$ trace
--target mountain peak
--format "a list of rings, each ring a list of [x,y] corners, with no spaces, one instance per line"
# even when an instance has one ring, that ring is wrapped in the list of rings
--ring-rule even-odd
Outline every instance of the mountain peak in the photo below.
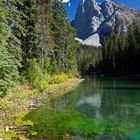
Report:
[[[87,10],[88,10],[89,7],[92,11],[94,9],[99,10],[100,8],[100,7],[96,0],[82,0],[82,5],[86,11]]]
[[[107,18],[113,14],[114,10],[114,6],[112,1],[110,0],[105,0],[102,4],[101,6],[102,10],[102,14],[103,14],[105,18]]]
[[[139,16],[140,17],[139,11],[137,11],[122,3],[112,2],[114,1],[108,0],[103,0],[105,1],[101,4],[97,3],[97,1],[95,0],[80,0],[77,10],[75,18],[73,22],[73,26],[77,29],[77,37],[83,41],[85,45],[87,43],[86,41],[88,40],[88,44],[87,45],[93,45],[100,46],[100,42],[99,37],[101,35],[105,35],[112,32],[119,33],[122,28],[122,25],[125,30],[127,29],[127,28],[133,21],[135,19]]]

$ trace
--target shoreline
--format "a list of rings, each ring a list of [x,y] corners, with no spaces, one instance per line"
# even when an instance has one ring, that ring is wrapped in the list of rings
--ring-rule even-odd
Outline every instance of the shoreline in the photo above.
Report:
[[[0,117],[0,139],[4,136],[2,135],[6,133],[4,132],[9,132],[10,129],[14,128],[14,121],[16,117],[16,115],[21,113],[28,112],[40,106],[45,104],[45,103],[50,101],[50,100],[59,96],[64,96],[62,95],[66,94],[81,83],[84,79],[74,78],[70,78],[72,79],[68,79],[66,82],[59,84],[57,84],[49,85],[47,89],[43,92],[42,93],[30,88],[28,85],[29,84],[22,85],[13,89],[12,90],[8,95],[3,98],[0,99],[0,105],[1,103],[0,110],[1,110]],[[3,103],[3,107],[2,105]]]
[[[74,78],[70,79],[67,79],[69,80],[64,83],[59,84],[55,84],[49,85],[49,89],[48,87],[47,92],[42,93],[40,97],[40,95],[35,99],[30,100],[29,106],[30,110],[33,108],[39,107],[40,106],[44,104],[50,100],[59,96],[62,96],[66,94],[72,90],[74,88],[80,84],[84,79]]]

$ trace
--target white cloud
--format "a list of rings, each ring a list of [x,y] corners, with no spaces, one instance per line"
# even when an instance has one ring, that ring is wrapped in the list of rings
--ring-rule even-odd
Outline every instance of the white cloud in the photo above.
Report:
[[[63,0],[64,3],[67,3],[71,0]]]

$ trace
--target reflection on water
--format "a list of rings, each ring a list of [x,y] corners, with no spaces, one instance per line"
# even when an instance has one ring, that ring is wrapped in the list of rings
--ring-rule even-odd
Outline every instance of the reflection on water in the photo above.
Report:
[[[32,135],[31,132],[36,132],[37,137],[45,138],[60,139],[63,137],[71,137],[71,139],[104,140],[140,140],[140,80],[131,79],[131,80],[127,79],[123,79],[103,78],[104,79],[87,78],[84,82],[72,91],[66,95],[56,100],[53,100],[50,106],[44,106],[32,111],[25,117],[25,121],[29,120],[33,122],[33,125],[28,132],[29,135]]]
[[[100,109],[101,103],[101,98],[100,94],[96,94],[94,95],[89,97],[85,97],[80,100],[77,102],[77,106],[82,106],[80,105],[88,104],[88,105],[98,109]]]
[[[97,120],[100,120],[102,118],[100,114],[100,110],[99,112],[101,105],[101,98],[100,94],[95,94],[95,95],[87,97],[84,97],[77,102],[77,106],[80,108],[84,108],[85,105],[86,107],[86,105],[90,107],[94,110],[95,116],[93,117]]]

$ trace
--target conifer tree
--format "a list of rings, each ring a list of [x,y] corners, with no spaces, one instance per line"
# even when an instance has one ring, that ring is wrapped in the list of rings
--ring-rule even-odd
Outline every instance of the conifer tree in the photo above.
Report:
[[[52,28],[54,41],[56,45],[54,49],[54,57],[56,61],[57,71],[58,73],[63,72],[75,71],[77,68],[77,59],[76,57],[77,45],[74,39],[75,37],[75,32],[70,25],[66,17],[66,12],[63,5],[62,1],[58,0],[54,0],[52,4],[53,14],[53,19]]]
[[[6,92],[7,88],[17,82],[18,74],[18,69],[21,65],[21,54],[20,41],[20,37],[23,33],[24,29],[22,27],[21,17],[22,13],[19,14],[18,7],[18,6],[23,3],[20,3],[16,1],[9,1],[7,4],[7,2],[3,0],[1,1],[0,2],[0,26],[1,30],[0,35],[0,74],[0,91],[5,92]]]
[[[25,16],[24,15],[23,21],[24,19],[24,23],[25,31],[26,35],[21,38],[22,43],[21,47],[22,46],[23,65],[24,68],[28,67],[27,66],[27,60],[31,58],[37,58],[38,54],[38,41],[36,29],[37,15],[36,16],[37,12],[37,9],[36,11],[37,6],[36,4],[36,0],[25,0],[23,5],[22,10]]]

